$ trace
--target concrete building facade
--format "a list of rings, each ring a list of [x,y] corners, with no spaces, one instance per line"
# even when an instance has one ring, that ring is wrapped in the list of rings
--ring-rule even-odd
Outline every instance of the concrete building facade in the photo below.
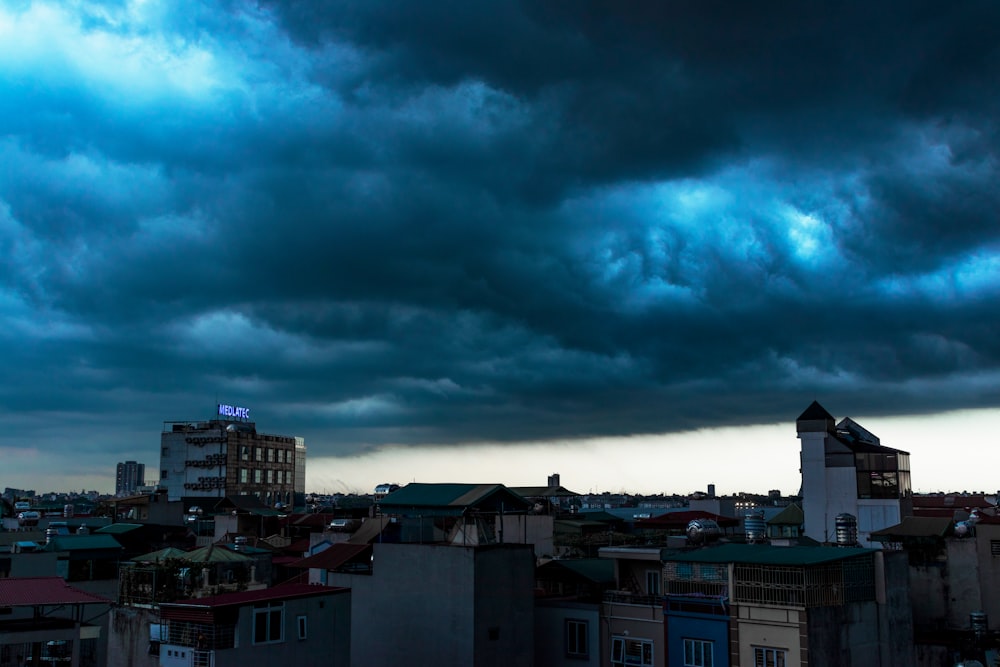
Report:
[[[909,456],[907,452],[882,446],[878,438],[848,417],[838,422],[815,400],[797,419],[797,435],[801,442],[802,508],[804,515],[804,534],[822,543],[836,542],[836,520],[839,515],[848,514],[856,518],[857,542],[862,546],[872,546],[870,538],[872,532],[897,524],[905,517],[912,514],[912,497]]]
[[[219,418],[203,421],[165,422],[161,438],[160,467],[160,487],[166,489],[168,500],[183,500],[188,504],[205,505],[227,496],[254,495],[269,506],[279,503],[291,505],[296,491],[304,491],[304,442],[301,438],[259,433],[255,423],[232,415],[249,415],[249,409],[219,405]]]

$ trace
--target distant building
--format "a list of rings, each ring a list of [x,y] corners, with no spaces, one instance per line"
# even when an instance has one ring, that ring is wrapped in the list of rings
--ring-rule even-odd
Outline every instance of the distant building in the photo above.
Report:
[[[116,474],[116,488],[115,493],[118,497],[136,493],[137,489],[145,484],[145,465],[134,461],[126,461],[117,463]]]
[[[189,505],[212,505],[212,500],[237,495],[253,495],[270,506],[280,503],[291,506],[296,493],[304,493],[305,463],[305,444],[301,438],[260,433],[249,417],[249,409],[219,404],[218,418],[204,421],[165,422],[161,436],[160,487],[166,489],[169,500],[182,500]]]
[[[805,535],[820,542],[835,542],[838,515],[849,514],[856,519],[858,544],[869,547],[871,532],[901,523],[904,517],[911,515],[913,503],[908,452],[882,446],[878,438],[848,417],[835,424],[834,418],[815,400],[796,420],[797,434],[801,442],[802,502]]]

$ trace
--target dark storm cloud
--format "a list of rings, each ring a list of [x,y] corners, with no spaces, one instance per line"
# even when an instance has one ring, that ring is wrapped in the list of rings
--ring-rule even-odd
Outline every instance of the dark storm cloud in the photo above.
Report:
[[[28,437],[30,420],[104,422],[108,450],[124,456],[147,448],[134,435],[165,420],[205,416],[216,400],[248,403],[266,429],[306,435],[320,455],[397,442],[464,442],[660,432],[730,424],[790,420],[815,397],[854,412],[917,412],[996,404],[999,355],[993,308],[1000,284],[996,111],[1000,11],[993,3],[852,5],[831,10],[801,3],[765,6],[672,3],[625,10],[602,3],[367,3],[195,4],[177,12],[156,4],[100,3],[78,10],[32,2],[2,11],[0,31],[13,46],[0,62],[0,210],[0,301],[7,377],[0,404],[21,418],[5,445]],[[67,435],[47,426],[43,442],[61,447]]]

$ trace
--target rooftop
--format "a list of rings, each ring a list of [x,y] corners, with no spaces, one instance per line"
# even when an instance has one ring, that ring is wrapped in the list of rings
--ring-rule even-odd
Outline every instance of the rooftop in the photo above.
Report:
[[[798,566],[817,565],[872,554],[873,549],[826,546],[781,546],[729,543],[716,546],[709,546],[691,550],[664,550],[663,560],[674,562],[729,563]]]
[[[161,608],[178,607],[199,607],[209,609],[231,606],[240,606],[260,602],[292,599],[312,596],[348,592],[349,588],[327,586],[319,584],[308,584],[294,583],[281,585],[259,590],[226,593],[209,597],[180,600],[169,603],[161,603]]]
[[[13,578],[0,578],[0,607],[8,607],[83,604],[111,604],[110,600],[70,586],[60,577],[15,577]]]

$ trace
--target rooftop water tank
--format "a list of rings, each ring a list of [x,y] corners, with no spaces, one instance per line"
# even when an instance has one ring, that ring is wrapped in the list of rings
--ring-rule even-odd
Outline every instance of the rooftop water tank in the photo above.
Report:
[[[835,518],[835,524],[836,542],[837,546],[846,547],[854,547],[858,545],[857,524],[857,520],[854,515],[847,513],[840,513]]]
[[[714,520],[706,519],[694,519],[689,522],[686,529],[686,534],[689,542],[693,544],[701,544],[718,539],[721,534],[721,530],[718,524]]]
[[[746,541],[749,543],[762,543],[766,541],[767,535],[767,527],[762,510],[754,510],[746,513],[744,517],[744,526]]]
[[[973,632],[977,638],[984,637],[988,630],[988,617],[986,613],[981,611],[970,612],[970,625]]]

